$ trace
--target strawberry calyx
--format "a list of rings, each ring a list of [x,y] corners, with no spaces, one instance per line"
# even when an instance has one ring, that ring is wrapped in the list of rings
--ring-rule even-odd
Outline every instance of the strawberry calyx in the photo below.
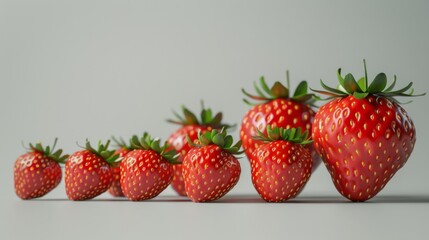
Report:
[[[262,141],[267,142],[271,142],[279,140],[283,140],[288,141],[293,143],[305,145],[313,142],[310,138],[307,130],[303,132],[302,132],[301,128],[288,128],[288,129],[276,127],[272,128],[269,124],[267,127],[267,134],[265,134],[258,129],[257,128],[258,134],[258,135],[252,137],[253,139]]]
[[[133,135],[130,141],[132,149],[152,150],[159,154],[171,164],[182,164],[178,160],[179,155],[176,151],[175,149],[171,149],[167,143],[166,141],[163,145],[160,144],[161,140],[158,138],[153,138],[146,132],[145,131],[143,135],[140,139],[137,135]]]
[[[234,144],[233,145],[233,141],[234,141],[232,136],[227,134],[226,128],[222,128],[220,131],[216,129],[211,130],[213,131],[208,131],[203,134],[202,135],[200,130],[198,133],[198,138],[199,139],[194,142],[193,143],[189,136],[187,136],[187,139],[190,146],[195,147],[201,147],[209,145],[216,145],[228,152],[235,155],[238,155],[243,153],[243,151],[240,151],[241,146],[242,142],[241,140]]]
[[[363,99],[370,95],[376,95],[386,97],[391,99],[396,102],[398,101],[393,98],[398,96],[403,97],[411,97],[422,96],[427,93],[413,95],[414,89],[412,88],[413,82],[411,82],[406,86],[398,90],[394,90],[396,82],[396,75],[394,75],[394,79],[392,83],[387,87],[387,78],[385,73],[379,73],[369,85],[368,80],[366,64],[365,58],[363,61],[364,65],[364,74],[366,74],[357,81],[351,73],[349,73],[342,77],[341,72],[341,67],[337,71],[337,76],[339,84],[338,88],[333,88],[328,86],[320,79],[321,86],[327,91],[319,90],[315,90],[311,89],[312,91],[329,96],[327,99],[329,99],[341,97],[345,97],[351,95],[358,99]]]
[[[185,125],[196,125],[209,126],[213,128],[219,128],[219,129],[223,127],[229,128],[233,127],[233,125],[229,125],[222,122],[223,115],[221,111],[213,115],[213,111],[209,108],[205,108],[203,102],[201,102],[201,107],[202,109],[200,115],[200,119],[191,111],[183,105],[182,108],[183,116],[174,111],[173,112],[173,113],[177,119],[178,120],[168,119],[166,121],[174,124]]]
[[[114,136],[111,137],[117,148],[121,149],[132,150],[133,150],[133,146],[132,148],[131,143],[129,144],[127,144],[123,138],[119,138],[119,139]]]
[[[89,151],[100,157],[106,161],[109,165],[114,166],[117,164],[117,160],[119,159],[119,154],[117,154],[116,155],[115,150],[110,150],[108,149],[110,142],[110,140],[107,140],[105,144],[101,144],[103,143],[100,141],[98,143],[98,148],[96,149],[92,147],[88,139],[87,138],[86,143],[84,148]]]
[[[52,146],[53,147],[47,146],[44,148],[42,144],[39,142],[34,145],[30,143],[29,146],[31,151],[35,152],[39,152],[58,163],[63,164],[67,161],[65,160],[70,156],[66,154],[64,155],[62,155],[63,151],[62,149],[57,149],[59,150],[54,151],[58,139],[56,137],[54,141],[54,142]]]
[[[254,88],[257,94],[258,95],[253,95],[249,93],[243,88],[242,89],[243,94],[249,98],[258,102],[268,102],[280,98],[289,99],[293,100],[297,102],[304,102],[314,107],[314,100],[315,102],[314,94],[308,93],[308,83],[305,81],[301,81],[291,97],[289,93],[290,86],[289,88],[290,83],[289,78],[289,71],[286,71],[286,87],[281,82],[277,81],[269,88],[263,76],[260,77],[259,83],[260,87],[255,81],[254,84]],[[243,101],[247,104],[253,106],[257,105],[259,103],[252,103],[248,100],[244,98]]]

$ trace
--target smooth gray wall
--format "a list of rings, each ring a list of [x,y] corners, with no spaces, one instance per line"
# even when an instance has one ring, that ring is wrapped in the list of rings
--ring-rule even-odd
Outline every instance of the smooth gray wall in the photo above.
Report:
[[[86,138],[95,141],[108,138],[112,135],[126,137],[146,130],[165,139],[176,127],[166,123],[165,119],[172,116],[171,111],[183,104],[194,110],[200,110],[200,99],[215,110],[223,110],[226,121],[239,124],[248,107],[242,101],[241,87],[252,92],[252,82],[264,75],[271,84],[275,80],[284,80],[285,70],[289,68],[294,88],[300,80],[307,79],[312,87],[319,88],[318,82],[321,78],[331,85],[335,83],[337,68],[342,67],[344,72],[351,72],[359,76],[363,75],[362,59],[366,58],[370,77],[384,71],[392,81],[394,73],[398,76],[399,86],[414,81],[417,92],[427,92],[429,88],[428,78],[429,60],[429,1],[146,1],[12,1],[0,1],[0,107],[1,111],[0,130],[0,199],[14,199],[12,166],[17,156],[23,153],[21,141],[51,143],[55,137],[59,137],[59,143],[68,153],[77,150],[76,142],[83,144]],[[418,132],[415,150],[406,166],[399,172],[381,194],[428,193],[427,182],[429,182],[427,152],[429,130],[428,97],[424,96],[405,106],[415,123]],[[325,168],[321,166],[306,188],[305,194],[337,194]],[[239,184],[232,193],[257,194],[251,185],[248,161],[242,158],[243,173]],[[65,198],[64,185],[46,197]],[[174,193],[170,189],[163,194]]]

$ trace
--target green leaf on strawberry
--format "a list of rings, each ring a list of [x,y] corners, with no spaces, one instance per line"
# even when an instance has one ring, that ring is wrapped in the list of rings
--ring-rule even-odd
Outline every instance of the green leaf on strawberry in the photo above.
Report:
[[[207,126],[214,128],[218,128],[219,129],[223,127],[230,128],[235,126],[222,123],[223,115],[221,111],[213,115],[213,111],[209,108],[205,108],[203,102],[201,102],[202,108],[200,115],[200,120],[194,113],[184,106],[182,108],[183,116],[174,111],[172,112],[178,120],[168,119],[167,122],[184,126],[188,125],[192,125]]]
[[[62,155],[63,150],[61,149],[58,150],[54,152],[57,142],[58,139],[56,137],[55,139],[51,149],[50,145],[45,148],[43,147],[41,143],[37,143],[34,145],[30,143],[29,145],[31,151],[35,151],[39,152],[55,161],[56,162],[63,164],[67,161],[65,160],[70,156],[68,155]]]
[[[132,148],[130,141],[129,143],[125,143],[127,142],[122,138],[119,138],[119,139],[113,136],[110,138],[112,139],[116,146],[116,148],[121,149],[129,150],[133,150],[133,146]]]
[[[87,138],[86,143],[84,148],[89,151],[101,157],[110,165],[115,165],[117,160],[119,159],[119,155],[115,153],[115,150],[109,150],[110,140],[107,140],[105,144],[103,144],[100,140],[98,143],[98,148],[96,149],[92,147],[88,139]]]
[[[187,137],[189,146],[190,145],[196,147],[200,147],[214,144],[218,146],[228,152],[235,155],[238,155],[244,152],[240,151],[241,145],[242,144],[241,140],[234,144],[233,145],[233,140],[232,136],[227,134],[226,128],[222,128],[220,131],[216,129],[211,130],[213,131],[208,131],[203,134],[202,135],[200,131],[198,134],[198,141],[199,143],[192,142],[188,135]]]
[[[252,99],[258,102],[268,102],[278,98],[286,99],[290,99],[294,101],[299,102],[306,103],[313,106],[315,98],[313,94],[308,93],[308,83],[305,81],[300,82],[292,97],[288,94],[290,93],[289,86],[289,70],[286,73],[286,86],[281,83],[282,82],[276,81],[270,88],[267,84],[263,76],[260,77],[259,83],[260,87],[255,81],[254,84],[254,88],[257,94],[258,95],[253,95],[247,92],[246,90],[242,89],[243,94]],[[242,100],[247,104],[253,106],[258,103],[252,103],[246,99]]]
[[[146,131],[140,139],[137,135],[132,136],[131,141],[130,139],[132,149],[152,150],[159,154],[160,155],[164,158],[171,164],[181,164],[177,160],[179,156],[175,150],[170,148],[169,147],[169,146],[166,141],[162,146],[160,142],[161,140],[158,138],[152,138]]]
[[[266,142],[270,142],[278,140],[284,140],[289,141],[295,143],[304,145],[312,143],[312,140],[309,139],[309,135],[308,131],[306,131],[302,132],[301,128],[292,128],[288,129],[276,127],[272,128],[271,126],[267,126],[267,134],[265,134],[259,130],[258,129],[258,134],[257,136],[253,136],[253,139],[262,141]]]
[[[339,97],[344,97],[352,94],[355,98],[360,99],[366,98],[369,95],[375,95],[380,96],[387,97],[395,101],[394,97],[398,96],[407,97],[411,97],[422,96],[427,93],[413,95],[413,89],[411,89],[413,83],[411,82],[405,87],[401,89],[393,91],[393,89],[396,83],[396,74],[394,77],[394,81],[390,86],[386,88],[387,84],[387,77],[385,73],[379,73],[368,86],[368,78],[367,73],[366,62],[367,61],[363,60],[364,64],[364,68],[365,76],[356,81],[354,77],[351,73],[346,74],[344,78],[341,75],[341,67],[337,72],[337,76],[339,84],[339,88],[337,89],[328,86],[321,80],[320,80],[322,87],[327,91],[321,90],[317,90],[311,89],[315,92],[327,95],[329,95],[328,99]],[[406,91],[411,90],[408,92]]]

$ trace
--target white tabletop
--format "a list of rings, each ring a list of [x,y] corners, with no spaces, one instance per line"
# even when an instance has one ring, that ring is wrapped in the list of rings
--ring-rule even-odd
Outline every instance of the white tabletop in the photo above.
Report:
[[[255,193],[253,194],[232,194],[212,203],[193,203],[186,198],[173,195],[161,195],[154,199],[141,202],[131,202],[121,198],[113,198],[106,194],[90,201],[73,202],[63,198],[45,198],[29,201],[23,201],[16,198],[2,203],[0,210],[2,212],[0,238],[17,239],[122,239],[188,239],[290,239],[290,237],[304,239],[421,239],[428,234],[429,195],[385,195],[377,197],[365,203],[352,203],[340,196],[302,195],[285,203],[267,204]]]

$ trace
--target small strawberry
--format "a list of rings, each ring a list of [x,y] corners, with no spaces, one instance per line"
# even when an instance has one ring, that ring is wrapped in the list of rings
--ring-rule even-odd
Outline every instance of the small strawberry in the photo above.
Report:
[[[132,201],[139,201],[153,198],[157,196],[171,183],[173,176],[173,171],[172,164],[178,164],[176,150],[167,150],[168,145],[166,143],[161,147],[159,139],[153,139],[149,134],[144,133],[140,140],[137,136],[133,136],[131,140],[131,145],[134,150],[130,151],[123,159],[120,166],[121,172],[121,187],[125,196]]]
[[[125,155],[132,150],[132,147],[127,145],[123,139],[119,139],[119,140],[112,136],[112,140],[116,143],[116,145],[120,148],[115,151],[115,154],[119,155],[119,158],[114,162],[118,163],[111,166],[113,175],[113,180],[112,185],[109,189],[108,191],[112,196],[117,197],[123,197],[125,196],[121,188],[120,181],[120,163]]]
[[[104,145],[99,142],[97,150],[91,147],[90,143],[87,139],[86,143],[85,150],[79,151],[72,154],[68,159],[66,163],[65,174],[66,193],[69,199],[77,201],[91,199],[107,191],[111,186],[113,179],[113,175],[111,167],[120,156],[113,150],[107,150],[111,140],[108,140]]]
[[[250,98],[260,102],[259,104],[253,104],[244,98],[244,102],[252,106],[252,107],[245,115],[242,121],[240,133],[240,137],[242,141],[244,150],[250,160],[252,152],[260,145],[264,143],[251,137],[258,135],[258,130],[266,134],[266,126],[279,127],[287,129],[292,128],[300,128],[307,131],[311,134],[311,127],[315,113],[312,108],[314,100],[312,99],[313,95],[308,93],[308,85],[306,81],[303,81],[299,84],[292,97],[290,97],[289,90],[289,75],[287,71],[287,88],[279,82],[275,82],[271,88],[268,87],[263,77],[260,78],[260,88],[255,82],[254,86],[258,96],[251,95],[242,89],[243,93]],[[311,150],[313,161],[313,169],[314,171],[321,161],[314,150],[312,144],[307,145]]]
[[[195,202],[207,202],[216,200],[222,197],[236,185],[239,179],[241,171],[240,163],[234,155],[240,153],[241,141],[237,142],[234,146],[232,136],[228,135],[225,129],[219,131],[215,129],[204,134],[199,134],[199,144],[193,144],[194,146],[185,157],[183,163],[183,175],[186,191],[190,199]]]
[[[267,127],[266,135],[259,131],[259,135],[253,138],[265,142],[253,151],[252,156],[250,160],[251,166],[252,181],[255,188],[261,197],[268,202],[282,202],[294,197],[300,192],[308,181],[311,175],[313,162],[311,157],[310,150],[304,145],[312,142],[308,138],[308,133],[306,130],[302,135],[300,128],[285,129],[276,127],[272,130],[270,126]]]
[[[64,164],[68,156],[69,155],[62,155],[62,150],[60,149],[54,152],[54,149],[58,139],[55,139],[53,146],[44,148],[40,142],[35,145],[29,144],[30,148],[28,153],[19,156],[14,165],[14,181],[15,191],[18,197],[25,200],[41,197],[48,193],[60,183],[62,176],[61,168],[59,164]]]
[[[232,126],[222,123],[222,114],[220,111],[213,116],[212,110],[210,108],[206,109],[203,104],[202,107],[201,116],[200,121],[197,116],[185,107],[182,107],[183,113],[183,117],[175,112],[173,112],[178,120],[167,120],[168,122],[180,125],[181,127],[171,134],[167,141],[169,145],[173,146],[180,155],[178,159],[181,163],[188,152],[191,148],[187,141],[187,137],[188,135],[192,142],[198,139],[197,133],[199,132],[204,133],[213,129],[220,129],[224,127],[230,128]],[[174,190],[181,196],[186,196],[182,173],[182,164],[178,164],[173,166],[174,172],[174,176],[171,185]]]
[[[414,124],[406,112],[393,97],[398,96],[417,96],[406,92],[411,88],[412,82],[403,89],[393,91],[396,81],[396,75],[393,83],[387,88],[387,79],[384,73],[379,73],[368,87],[366,66],[364,61],[365,76],[356,81],[352,74],[347,74],[343,79],[340,68],[337,73],[340,89],[330,88],[321,81],[322,86],[328,91],[315,91],[317,92],[330,95],[333,100],[321,107],[315,118],[313,125],[313,135],[314,145],[317,151],[321,155],[326,166],[338,191],[344,196],[352,201],[365,201],[375,196],[380,192],[394,175],[407,161],[414,147],[416,136]]]

